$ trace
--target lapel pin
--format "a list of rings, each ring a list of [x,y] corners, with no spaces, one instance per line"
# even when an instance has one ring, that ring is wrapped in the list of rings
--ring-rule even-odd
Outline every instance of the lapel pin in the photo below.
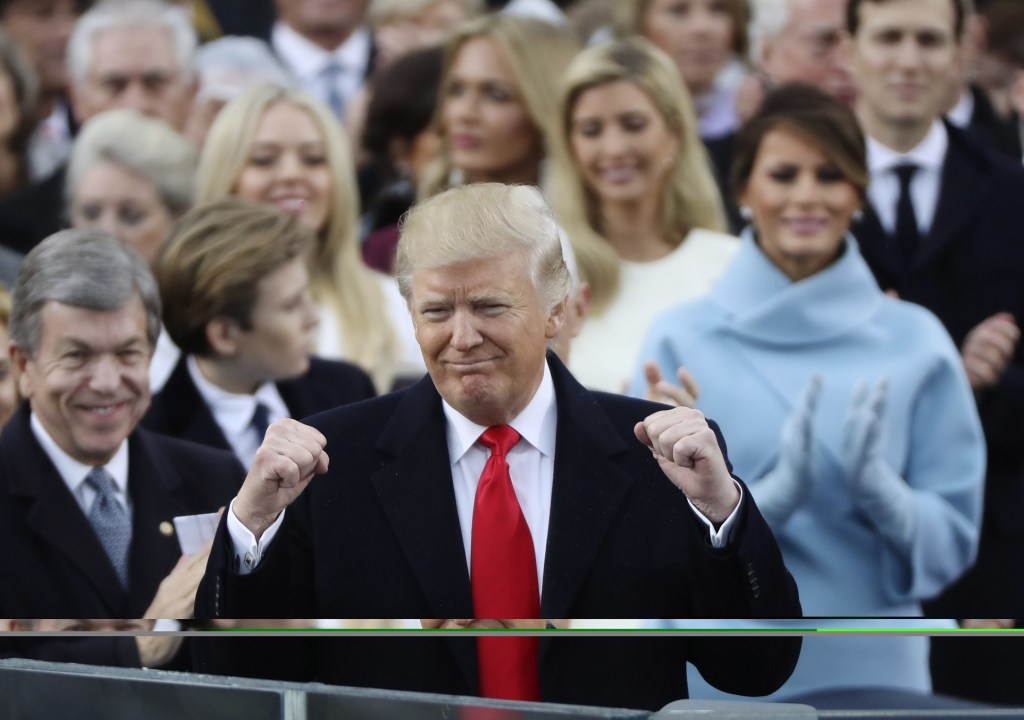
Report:
[[[174,533],[174,529],[172,523],[168,521],[162,521],[159,525],[159,531],[163,536],[167,537],[171,537]]]

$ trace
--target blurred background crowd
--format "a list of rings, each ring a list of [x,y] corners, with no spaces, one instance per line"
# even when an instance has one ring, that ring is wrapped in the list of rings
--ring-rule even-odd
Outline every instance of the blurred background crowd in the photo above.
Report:
[[[565,328],[551,345],[581,383],[593,389],[697,407],[722,425],[733,464],[775,532],[812,623],[863,627],[933,627],[1013,628],[1024,615],[1024,354],[1018,342],[1024,292],[1024,0],[233,0],[0,0],[0,280],[23,302],[46,273],[18,273],[22,260],[45,238],[65,228],[100,230],[136,251],[159,296],[137,420],[144,429],[232,452],[239,481],[270,423],[390,392],[417,380],[425,370],[412,323],[393,276],[401,216],[418,201],[461,183],[493,182],[538,185],[554,210],[573,281]],[[939,639],[893,636],[806,640],[799,668],[778,699],[835,687],[878,686],[1024,706],[1024,645],[1009,638]],[[145,583],[133,574],[120,605],[82,603],[65,584],[39,591],[24,564],[0,595],[0,612],[8,617],[188,617],[205,556],[181,563],[172,551]],[[0,294],[0,338],[21,348],[0,360],[0,417],[11,453],[31,424],[18,399],[50,390],[33,348],[13,335],[10,294]],[[87,657],[117,664],[183,667],[180,639],[113,640]],[[185,506],[188,512],[213,512],[236,492],[238,483]],[[0,519],[18,502],[17,470],[7,464]],[[11,620],[11,628],[51,629],[34,621]],[[690,696],[712,695],[693,674]]]

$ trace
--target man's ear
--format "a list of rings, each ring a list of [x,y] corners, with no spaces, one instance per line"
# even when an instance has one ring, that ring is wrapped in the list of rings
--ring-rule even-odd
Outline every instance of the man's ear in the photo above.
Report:
[[[241,329],[235,320],[222,316],[218,316],[209,321],[206,326],[206,339],[211,349],[216,356],[227,357],[232,357],[238,353],[238,339]]]
[[[555,337],[561,330],[566,320],[567,304],[569,300],[568,295],[557,304],[551,308],[545,327],[545,337],[549,340]]]
[[[25,352],[12,341],[9,345],[8,351],[17,379],[19,395],[22,398],[30,398],[32,394],[33,388],[32,378],[25,371],[30,358],[26,352]]]

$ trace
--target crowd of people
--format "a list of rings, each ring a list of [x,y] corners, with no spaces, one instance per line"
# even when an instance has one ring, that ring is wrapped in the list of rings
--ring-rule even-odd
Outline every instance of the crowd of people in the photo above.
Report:
[[[0,566],[0,611],[12,629],[43,630],[41,617],[138,630],[259,623],[364,623],[366,618],[411,619],[423,627],[554,626],[617,617],[654,628],[773,629],[807,615],[804,627],[1009,629],[1024,621],[1024,355],[1018,326],[1024,306],[1024,58],[1024,2],[1015,0],[669,0],[0,0],[0,285],[0,338],[11,350],[0,364]],[[830,637],[702,638],[436,638],[392,644],[315,638],[245,641],[118,633],[86,638],[2,637],[0,654],[523,699],[655,709],[677,698],[756,695],[795,701],[846,688],[1023,705],[1024,647],[1010,638]],[[217,534],[183,555],[175,517],[220,512]]]

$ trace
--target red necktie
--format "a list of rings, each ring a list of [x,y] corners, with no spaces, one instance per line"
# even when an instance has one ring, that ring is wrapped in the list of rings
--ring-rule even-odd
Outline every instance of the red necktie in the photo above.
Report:
[[[481,435],[480,442],[492,451],[481,475],[475,498],[471,545],[471,582],[475,618],[480,619],[537,619],[540,615],[538,581],[533,540],[512,486],[506,455],[521,437],[509,426],[493,426]],[[478,661],[481,695],[485,697],[536,701],[540,699],[538,671],[538,637],[478,637]]]

